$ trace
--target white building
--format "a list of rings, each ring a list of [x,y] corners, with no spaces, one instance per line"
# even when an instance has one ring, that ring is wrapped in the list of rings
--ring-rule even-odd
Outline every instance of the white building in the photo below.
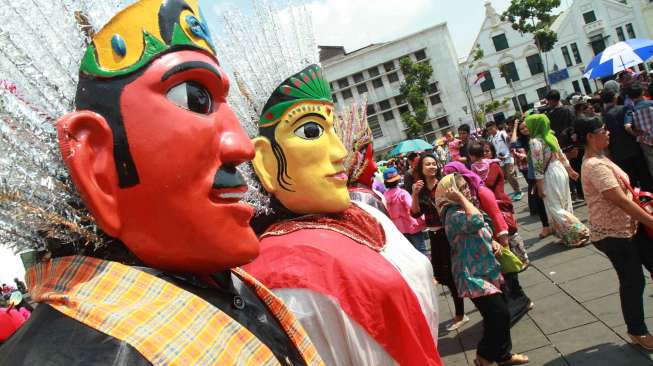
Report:
[[[564,98],[575,92],[586,94],[592,93],[602,86],[601,80],[593,81],[583,78],[584,69],[594,56],[609,46],[622,40],[634,38],[648,38],[652,36],[646,25],[646,16],[650,16],[652,0],[629,0],[625,2],[613,0],[574,0],[568,9],[562,12],[550,28],[558,34],[558,40],[553,50],[540,56],[531,34],[523,34],[512,29],[511,24],[502,20],[489,1],[485,3],[486,16],[473,48],[461,67],[464,85],[466,77],[476,105],[480,106],[492,101],[510,101],[495,112],[495,119],[502,119],[515,113],[520,108],[525,111],[546,95],[547,87],[544,76],[544,67],[548,70],[550,88],[559,90]],[[473,53],[477,45],[484,51],[484,57],[476,62],[471,62]],[[485,73],[486,81],[477,85],[472,85],[479,73]],[[644,65],[640,65],[640,69],[644,71]],[[512,79],[512,86],[507,80]]]
[[[461,64],[462,82],[468,84],[475,103],[478,109],[492,101],[501,101],[501,106],[494,114],[494,119],[500,121],[514,114],[519,110],[525,111],[545,95],[547,90],[544,75],[544,64],[531,34],[523,34],[514,30],[509,22],[502,21],[490,2],[485,2],[486,17],[477,36],[474,46],[467,57],[467,61]],[[472,63],[472,55],[478,46],[483,51],[484,57]],[[479,73],[485,76],[485,82],[474,84]]]
[[[430,142],[464,121],[471,120],[464,93],[460,85],[458,75],[457,56],[446,23],[442,23],[396,40],[384,43],[376,44],[348,53],[341,47],[321,46],[321,61],[326,77],[330,82],[335,102],[341,106],[345,106],[367,94],[368,98],[368,121],[374,134],[374,146],[377,157],[382,156],[399,142],[406,139],[406,127],[400,117],[401,113],[408,111],[410,107],[400,94],[399,87],[404,78],[399,65],[399,60],[404,57],[410,57],[413,62],[429,62],[433,68],[432,82],[426,100],[429,119],[424,126],[425,139]]]
[[[551,86],[559,90],[563,96],[575,92],[587,94],[594,92],[603,85],[600,81],[588,80],[583,77],[585,66],[590,63],[593,57],[609,46],[621,41],[634,38],[649,38],[653,36],[646,25],[643,15],[642,0],[619,1],[613,0],[575,0],[568,9],[562,12],[550,28],[558,34],[558,40],[553,51],[547,53],[550,65],[557,70],[560,81]],[[644,69],[644,65],[640,65],[640,71]],[[651,16],[650,9],[647,14]]]

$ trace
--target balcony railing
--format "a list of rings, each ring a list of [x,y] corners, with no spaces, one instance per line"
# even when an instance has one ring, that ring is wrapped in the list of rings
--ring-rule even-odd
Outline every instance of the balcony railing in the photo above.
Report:
[[[595,21],[584,25],[584,28],[586,35],[591,36],[603,32],[605,26],[603,20],[597,20]]]

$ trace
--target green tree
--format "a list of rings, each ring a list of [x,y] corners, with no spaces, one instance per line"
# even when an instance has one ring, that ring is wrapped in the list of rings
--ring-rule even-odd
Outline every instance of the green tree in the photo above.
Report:
[[[512,24],[512,28],[523,33],[529,33],[533,34],[535,44],[539,51],[542,59],[542,54],[551,51],[557,42],[557,34],[549,28],[558,16],[552,14],[553,10],[560,6],[561,0],[511,0],[511,4],[508,8],[502,15],[503,18]],[[548,64],[544,69],[545,77],[545,81],[548,87]]]
[[[425,96],[428,92],[431,77],[434,71],[428,62],[414,63],[407,57],[400,59],[400,67],[405,79],[400,85],[400,93],[406,100],[413,110],[400,114],[402,119],[407,128],[406,134],[410,139],[419,137],[423,131],[423,125],[427,118],[427,107],[425,101]]]

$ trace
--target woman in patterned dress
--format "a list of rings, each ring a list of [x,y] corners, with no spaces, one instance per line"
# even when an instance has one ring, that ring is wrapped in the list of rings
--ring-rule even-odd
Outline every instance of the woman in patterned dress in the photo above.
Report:
[[[498,365],[515,365],[528,363],[528,357],[523,354],[511,354],[510,315],[507,304],[500,289],[503,279],[500,266],[496,258],[502,247],[492,240],[492,232],[485,222],[481,213],[471,202],[471,191],[465,179],[456,173],[445,176],[440,182],[436,190],[436,203],[438,211],[443,219],[446,234],[451,246],[452,270],[459,296],[470,298],[483,317],[484,333],[477,347],[477,357],[474,362],[476,366]]]
[[[550,122],[547,116],[543,114],[532,114],[526,118],[525,122],[530,134],[530,158],[535,169],[535,178],[538,195],[543,199],[548,217],[556,235],[560,238],[563,244],[569,247],[578,247],[589,243],[589,229],[574,216],[569,182],[569,178],[575,180],[579,178],[579,174],[572,169],[567,159],[561,150],[556,137],[550,127]]]

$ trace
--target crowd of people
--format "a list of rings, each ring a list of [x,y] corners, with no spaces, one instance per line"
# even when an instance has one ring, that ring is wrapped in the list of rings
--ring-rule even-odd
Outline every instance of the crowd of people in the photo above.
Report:
[[[517,273],[501,270],[501,247],[508,248],[522,263],[521,272],[529,266],[528,254],[520,235],[512,202],[522,199],[517,173],[521,174],[527,183],[528,207],[531,215],[539,216],[542,227],[539,238],[555,234],[561,244],[573,249],[591,243],[611,260],[619,278],[623,314],[632,341],[648,350],[653,350],[653,340],[644,323],[642,292],[645,284],[642,265],[651,272],[653,256],[646,230],[653,227],[653,216],[638,204],[638,193],[644,199],[652,197],[633,190],[631,185],[650,192],[652,171],[650,162],[653,143],[653,84],[646,73],[636,74],[626,70],[592,96],[572,95],[562,101],[559,91],[552,90],[528,112],[510,118],[503,123],[487,122],[484,129],[473,130],[466,124],[459,126],[457,137],[450,132],[436,142],[433,150],[388,160],[383,177],[390,190],[384,191],[389,215],[420,252],[427,252],[426,240],[430,242],[430,256],[435,276],[439,283],[449,288],[455,307],[455,316],[447,330],[457,329],[469,320],[464,312],[463,297],[470,297],[483,316],[485,332],[478,349],[480,365],[506,361],[510,347],[509,325],[534,306],[520,287]],[[586,201],[589,209],[589,228],[575,216],[573,202]],[[509,195],[504,190],[506,180],[513,190]],[[519,363],[522,355],[513,355],[512,364]]]
[[[36,262],[26,272],[33,312],[22,294],[6,285],[1,291],[10,293],[8,308],[0,312],[1,336],[0,365],[81,364],[142,365],[443,365],[438,349],[437,282],[448,288],[455,305],[455,317],[446,329],[456,330],[468,323],[463,298],[470,299],[483,318],[483,334],[477,348],[476,366],[528,364],[528,356],[512,352],[511,326],[535,306],[520,284],[519,274],[531,265],[515,214],[514,202],[523,199],[518,173],[526,178],[530,212],[541,217],[541,238],[555,233],[561,244],[574,249],[592,242],[611,259],[618,274],[624,315],[632,341],[653,350],[653,341],[643,321],[643,265],[651,269],[653,255],[639,223],[653,229],[653,219],[632,197],[631,185],[645,187],[646,177],[636,175],[636,156],[651,158],[653,139],[649,84],[624,75],[617,91],[605,89],[598,107],[585,97],[572,98],[573,110],[552,90],[538,109],[500,123],[487,123],[481,132],[463,124],[431,150],[385,163],[378,171],[364,104],[338,114],[332,92],[314,53],[309,24],[286,31],[270,9],[229,18],[219,39],[230,47],[216,48],[197,0],[140,0],[115,14],[109,5],[88,16],[61,2],[54,12],[43,12],[36,1],[19,8],[36,22],[62,28],[33,27],[14,35],[46,40],[54,29],[76,41],[48,49],[45,41],[6,55],[18,59],[3,66],[34,64],[33,70],[11,69],[17,81],[3,81],[3,114],[0,150],[13,152],[0,161],[3,186],[3,245],[35,252]],[[589,208],[589,229],[574,216],[572,192],[575,199],[586,198]],[[613,134],[631,142],[632,151],[609,161],[606,149],[620,155],[623,141],[612,144]],[[220,64],[229,65],[236,77],[232,87]],[[102,26],[90,24],[101,15],[110,21]],[[294,19],[310,22],[310,17],[295,13]],[[605,214],[621,210],[618,221]],[[256,27],[271,42],[261,42]]]

